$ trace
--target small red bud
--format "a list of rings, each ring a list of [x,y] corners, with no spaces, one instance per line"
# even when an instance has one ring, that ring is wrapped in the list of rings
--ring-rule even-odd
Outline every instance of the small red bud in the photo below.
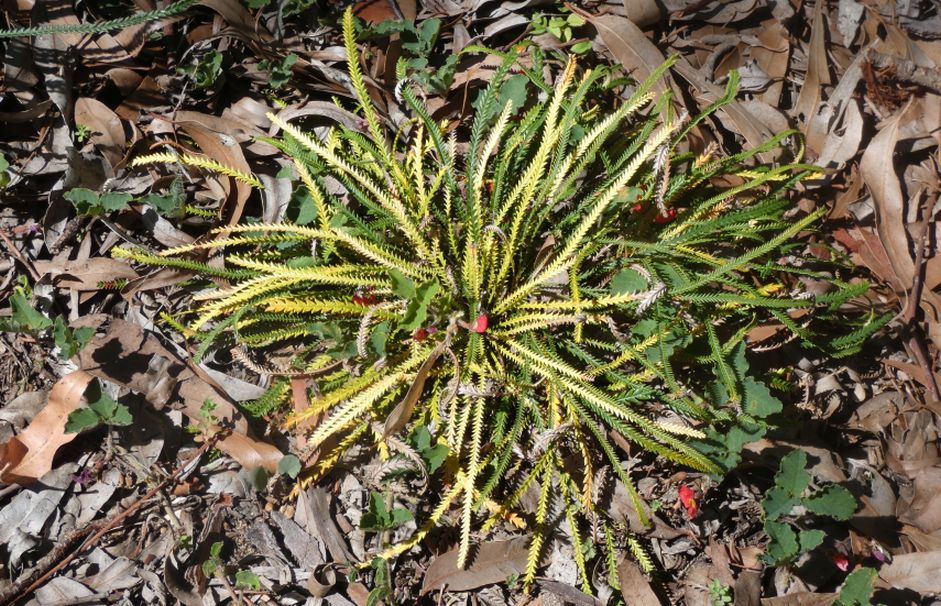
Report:
[[[631,208],[631,212],[635,213],[639,213],[643,210],[643,206],[642,203],[635,203]]]
[[[413,335],[414,340],[420,342],[426,340],[428,336],[428,330],[422,327],[416,329]]]
[[[477,333],[483,333],[487,330],[489,322],[488,316],[485,314],[480,314],[477,318],[473,327],[473,331]]]

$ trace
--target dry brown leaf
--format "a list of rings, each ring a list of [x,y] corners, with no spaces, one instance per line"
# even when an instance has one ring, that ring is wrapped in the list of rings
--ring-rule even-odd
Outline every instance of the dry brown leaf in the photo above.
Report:
[[[457,566],[459,548],[452,549],[434,558],[425,574],[421,591],[422,595],[434,590],[445,587],[451,591],[467,591],[487,585],[503,582],[509,576],[523,574],[526,570],[530,539],[526,537],[519,537],[505,541],[494,541],[483,543],[471,552],[470,560],[466,568],[462,569]]]
[[[615,59],[638,81],[642,81],[664,62],[665,57],[637,26],[627,18],[613,14],[595,15],[570,4],[572,10],[580,15],[592,24]],[[672,84],[672,79],[667,75],[656,83],[653,89],[662,93]]]
[[[790,44],[787,30],[778,19],[770,19],[761,23],[761,27],[758,28],[757,36],[762,44],[751,48],[751,56],[755,58],[759,65],[772,80],[770,86],[758,97],[773,108],[779,106],[789,65],[790,53]]]
[[[770,130],[768,126],[749,112],[738,101],[733,101],[718,110],[719,115],[724,116],[723,124],[732,131],[742,135],[750,147],[758,147],[772,137],[774,133]],[[707,80],[684,59],[680,59],[674,66],[674,71],[700,92],[701,103],[706,104],[716,101],[724,95],[724,90]],[[769,152],[758,154],[758,158],[765,162],[773,160],[775,153]]]
[[[26,430],[0,447],[0,481],[24,485],[36,480],[51,469],[55,453],[61,446],[75,439],[77,433],[65,433],[65,426],[69,414],[80,406],[86,386],[94,378],[91,374],[78,370],[67,375],[58,381],[52,388],[46,405],[32,420]]]
[[[382,435],[383,440],[397,433],[406,425],[423,390],[428,376],[434,364],[446,349],[447,343],[443,341],[430,353],[428,357],[421,365],[411,386],[403,399],[388,416],[384,424]]]
[[[623,0],[623,5],[626,17],[637,26],[641,28],[646,28],[656,24],[662,20],[664,15],[661,4],[658,0]]]
[[[781,596],[761,599],[761,606],[831,606],[838,597],[839,593],[821,593],[799,592]]]
[[[858,101],[851,99],[848,103],[841,123],[828,134],[816,162],[820,166],[826,168],[842,168],[845,163],[855,157],[862,143],[864,124],[863,116],[860,110]]]
[[[619,563],[617,569],[621,593],[626,603],[638,606],[660,606],[661,602],[651,586],[650,582],[637,563],[629,558],[623,558]]]
[[[745,570],[739,575],[734,584],[734,601],[732,606],[759,606],[760,602],[761,586],[761,572],[754,570]]]
[[[815,114],[821,99],[821,87],[825,84],[830,84],[825,36],[826,19],[823,13],[825,3],[819,2],[814,4],[814,12],[811,29],[811,39],[808,51],[808,62],[807,71],[794,110],[797,116],[803,115],[805,123],[804,133],[806,133],[809,127],[811,119]]]
[[[918,552],[894,556],[891,563],[882,567],[879,571],[879,585],[925,593],[935,593],[939,592],[938,576],[941,569],[941,550],[926,552]]]
[[[898,137],[900,121],[904,111],[900,111],[890,119],[884,122],[882,130],[871,141],[863,154],[860,164],[860,174],[871,194],[876,208],[877,232],[886,252],[893,271],[893,279],[890,283],[897,290],[906,290],[911,286],[914,273],[914,264],[910,249],[909,236],[905,226],[905,204],[899,180],[894,165],[894,155]]]

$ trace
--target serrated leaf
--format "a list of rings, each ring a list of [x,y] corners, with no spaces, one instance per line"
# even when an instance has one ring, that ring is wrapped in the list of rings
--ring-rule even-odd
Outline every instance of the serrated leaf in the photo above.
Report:
[[[772,563],[779,563],[789,561],[798,555],[799,551],[798,537],[790,525],[778,522],[766,521],[764,527],[766,533],[771,540],[767,547],[766,555],[771,559]]]
[[[301,470],[302,466],[298,457],[294,455],[290,454],[283,457],[279,462],[277,467],[277,471],[279,474],[283,474],[293,479],[297,477]]]
[[[810,480],[810,475],[806,472],[807,458],[806,454],[803,450],[797,449],[787,454],[781,461],[779,470],[775,476],[775,484],[782,489],[788,494],[799,498],[809,484]]]
[[[799,535],[800,553],[806,553],[816,548],[821,545],[825,537],[825,533],[821,530],[813,529],[815,530],[804,530],[800,531]]]
[[[857,500],[846,488],[836,485],[831,485],[803,499],[802,503],[808,510],[814,513],[831,517],[837,520],[844,521],[850,519],[858,506]]]
[[[64,433],[78,433],[95,427],[100,424],[100,419],[97,413],[88,407],[83,407],[71,412],[68,416],[64,429]]]
[[[765,512],[766,519],[771,520],[776,520],[782,515],[787,515],[800,501],[799,497],[795,497],[783,488],[777,486],[768,490],[762,502],[762,506]]]
[[[765,418],[773,414],[780,413],[783,409],[783,404],[779,399],[773,396],[767,386],[757,381],[751,377],[746,377],[742,382],[743,392],[743,408],[746,413],[757,418]]]
[[[838,602],[841,606],[870,606],[871,602],[870,599],[873,592],[875,579],[877,575],[877,571],[872,568],[864,567],[852,572],[846,579],[840,590]]]

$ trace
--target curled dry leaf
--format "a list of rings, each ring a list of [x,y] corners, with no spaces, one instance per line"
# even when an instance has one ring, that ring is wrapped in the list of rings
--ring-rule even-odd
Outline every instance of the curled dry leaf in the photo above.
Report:
[[[462,569],[457,566],[459,548],[455,548],[435,558],[426,571],[421,591],[423,595],[435,590],[446,587],[449,591],[467,591],[488,585],[502,582],[512,575],[520,575],[525,573],[529,546],[529,537],[519,537],[505,541],[493,541],[480,544],[474,553],[472,560],[466,568]]]
[[[65,426],[69,414],[80,406],[86,386],[94,378],[91,374],[78,370],[60,379],[52,388],[46,405],[33,419],[26,430],[6,443],[0,446],[0,481],[7,483],[29,484],[51,470],[54,456],[59,447],[73,440],[79,434],[73,433],[65,433]]]

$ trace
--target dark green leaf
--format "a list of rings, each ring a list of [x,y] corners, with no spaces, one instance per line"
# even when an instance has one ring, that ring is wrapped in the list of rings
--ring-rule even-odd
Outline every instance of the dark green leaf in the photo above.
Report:
[[[864,567],[856,570],[848,575],[840,591],[838,602],[839,606],[870,606],[871,602],[870,600],[873,590],[873,586],[878,572],[872,568]]]
[[[20,293],[11,294],[10,300],[12,311],[12,319],[18,330],[33,331],[40,331],[49,328],[54,322],[32,307],[24,295]]]
[[[392,287],[393,293],[402,298],[412,300],[416,295],[415,283],[409,278],[405,276],[397,269],[388,270],[392,283]]]
[[[403,330],[410,332],[416,329],[424,323],[427,316],[428,306],[440,287],[436,281],[431,281],[423,284],[417,289],[415,297],[410,302],[405,312],[400,328]]]
[[[771,520],[776,520],[782,515],[787,515],[800,501],[799,497],[794,496],[781,487],[776,486],[768,490],[762,502],[762,506],[765,512],[766,519]]]
[[[831,485],[820,491],[816,492],[803,500],[803,505],[810,511],[820,515],[825,515],[843,521],[850,519],[858,506],[857,500],[845,487],[835,485]]]
[[[389,334],[390,326],[389,321],[383,321],[374,328],[370,338],[370,343],[373,349],[379,357],[384,357],[386,354],[386,346]]]
[[[395,508],[391,513],[391,527],[396,527],[413,519],[413,515],[409,510],[401,508]]]
[[[64,429],[64,433],[79,433],[85,430],[96,427],[100,423],[100,419],[97,413],[88,407],[81,407],[71,412],[68,417]]]
[[[780,413],[783,409],[782,402],[771,394],[770,390],[763,384],[750,377],[747,377],[741,382],[744,389],[743,400],[743,407],[744,411],[752,416],[759,418],[765,418],[773,414]]]
[[[802,450],[796,449],[787,454],[781,461],[779,470],[775,477],[775,484],[791,496],[800,497],[809,484],[810,480],[810,476],[805,470],[807,463],[806,453]]]
[[[825,537],[825,533],[821,530],[804,530],[800,531],[799,535],[800,553],[806,553],[811,551],[821,545]]]
[[[799,553],[799,546],[797,534],[793,530],[790,525],[778,522],[766,521],[764,527],[766,533],[770,539],[766,554],[773,564],[787,562],[796,557]]]
[[[98,202],[102,209],[106,211],[115,211],[123,209],[133,198],[130,194],[110,192],[101,195]]]
[[[84,215],[94,215],[101,214],[102,210],[99,200],[99,194],[92,190],[85,188],[74,188],[64,194],[64,198],[72,202],[79,214]]]

